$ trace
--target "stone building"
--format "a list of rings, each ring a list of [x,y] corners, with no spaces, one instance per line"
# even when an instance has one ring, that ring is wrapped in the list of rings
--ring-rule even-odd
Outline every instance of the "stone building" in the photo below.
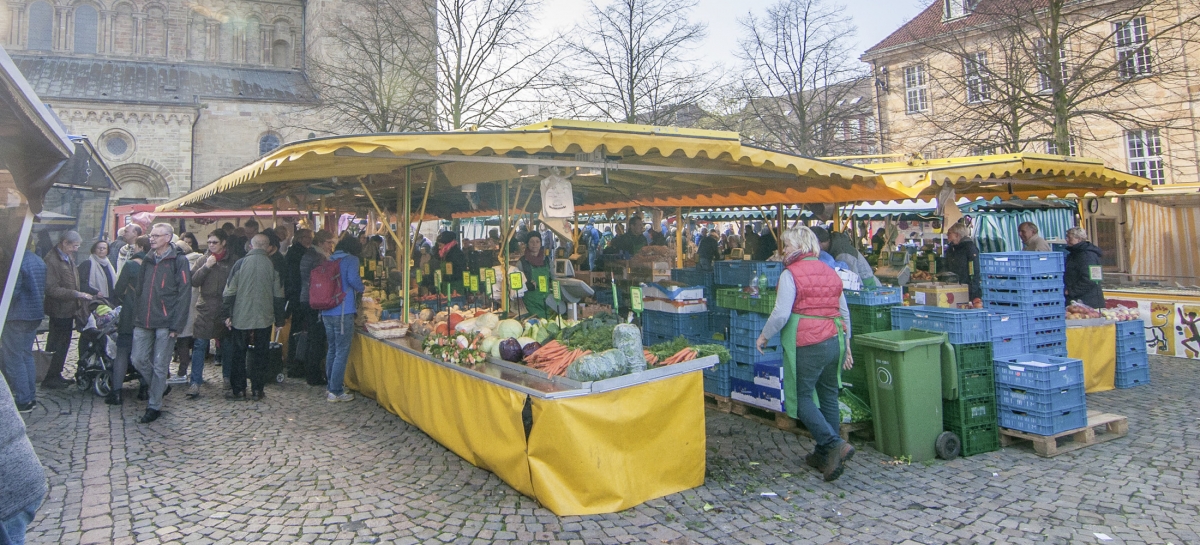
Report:
[[[290,127],[287,116],[309,111],[317,99],[306,75],[306,47],[318,47],[320,16],[336,12],[341,1],[267,0],[0,0],[0,41],[41,98],[46,101],[72,134],[88,135],[102,153],[122,189],[117,196],[128,202],[156,202],[179,196],[241,166],[284,143],[320,134]]]

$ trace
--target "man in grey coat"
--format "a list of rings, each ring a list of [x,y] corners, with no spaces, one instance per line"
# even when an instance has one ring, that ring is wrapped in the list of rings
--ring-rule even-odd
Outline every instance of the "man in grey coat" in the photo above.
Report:
[[[247,370],[251,384],[251,399],[255,401],[263,400],[266,370],[272,325],[281,326],[284,320],[284,293],[279,276],[267,252],[270,241],[266,235],[258,234],[250,239],[251,249],[245,257],[237,261],[231,270],[223,295],[223,309],[228,318],[225,323],[233,329],[234,349],[231,366],[231,391],[226,397],[231,400],[245,400]],[[253,350],[251,356],[247,365],[247,350]]]
[[[161,415],[162,399],[170,390],[167,380],[176,337],[185,327],[191,302],[190,265],[185,255],[177,251],[171,240],[173,229],[169,224],[160,223],[153,226],[149,236],[151,249],[141,266],[137,285],[138,291],[135,307],[132,355],[132,362],[149,386],[148,409],[138,422],[147,423],[155,421]]]

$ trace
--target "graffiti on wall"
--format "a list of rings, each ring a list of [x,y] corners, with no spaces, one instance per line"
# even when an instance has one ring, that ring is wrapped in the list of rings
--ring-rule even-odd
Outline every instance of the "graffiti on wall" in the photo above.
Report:
[[[1138,309],[1145,324],[1147,349],[1150,354],[1162,355],[1193,359],[1200,359],[1200,304],[1137,300],[1124,300],[1108,299],[1108,306],[1120,305]]]

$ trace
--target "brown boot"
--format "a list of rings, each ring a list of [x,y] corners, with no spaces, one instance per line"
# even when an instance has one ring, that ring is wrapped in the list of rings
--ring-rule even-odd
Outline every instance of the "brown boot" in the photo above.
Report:
[[[848,442],[843,441],[829,452],[821,467],[825,482],[830,482],[835,480],[840,477],[844,470],[844,464],[853,457],[855,450],[853,446]]]

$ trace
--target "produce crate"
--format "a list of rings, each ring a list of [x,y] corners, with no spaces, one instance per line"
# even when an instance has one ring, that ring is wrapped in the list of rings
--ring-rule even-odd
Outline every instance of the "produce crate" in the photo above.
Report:
[[[1058,252],[1002,252],[998,253],[985,253],[980,255],[980,261],[981,273],[985,275],[1022,276],[1052,274],[1062,274],[1065,270],[1065,254]]]
[[[991,371],[993,364],[993,359],[992,343],[988,342],[983,343],[955,344],[954,349],[957,367],[959,373],[968,373],[976,371]]]
[[[729,350],[734,361],[741,365],[747,365],[752,366],[759,363],[774,361],[780,361],[783,355],[782,348],[778,347],[773,348],[769,347],[763,349],[763,353],[761,355],[756,348],[751,346],[737,345],[732,345]]]
[[[1027,347],[1026,336],[1023,334],[1014,334],[1012,335],[997,337],[993,337],[992,346],[993,358],[1000,358],[1012,356],[1028,352]]]
[[[981,343],[990,342],[991,338],[988,332],[988,320],[986,312],[982,310],[964,310],[925,306],[917,307],[907,307],[900,306],[892,308],[892,329],[904,330],[913,329],[948,333],[951,344]]]
[[[850,315],[851,331],[853,335],[892,330],[891,310],[898,305],[878,305],[870,306],[854,304],[848,305]]]
[[[1116,342],[1116,351],[1119,356],[1123,354],[1136,354],[1140,353],[1144,354],[1148,352],[1148,347],[1144,337],[1130,336],[1118,336]]]
[[[1034,290],[1054,288],[1060,289],[1064,288],[1064,276],[1061,272],[1053,274],[1017,275],[983,274],[980,283],[984,289],[1015,290]]]
[[[715,334],[719,333],[723,335],[726,340],[728,340],[728,333],[730,325],[730,310],[722,308],[710,308],[708,313],[709,321],[709,331]]]
[[[762,329],[743,328],[737,325],[731,325],[730,330],[730,340],[739,346],[754,345]],[[766,347],[777,348],[780,346],[780,337],[778,334],[768,339]]]
[[[1064,302],[1064,288],[1060,286],[1056,288],[1044,288],[1033,290],[999,289],[984,287],[982,291],[982,300],[996,302],[1031,303],[1054,302]]]
[[[994,366],[996,383],[1022,388],[1047,390],[1067,387],[1083,383],[1083,360],[1030,353],[996,359]]]
[[[732,327],[754,329],[761,331],[766,324],[768,315],[764,314],[745,311],[732,311],[730,314],[730,322]]]
[[[1066,348],[1065,320],[1063,326],[1051,328],[1034,330],[1026,334],[1026,346],[1029,352],[1043,354],[1055,355],[1064,357],[1067,355]],[[1042,327],[1047,324],[1041,324]]]
[[[755,366],[752,364],[745,364],[734,362],[730,362],[730,374],[731,378],[744,381],[753,382],[755,375]]]
[[[944,427],[954,428],[971,427],[985,425],[994,427],[997,423],[996,402],[995,398],[989,396],[970,399],[960,399],[953,401],[943,400],[943,409]]]
[[[989,312],[1006,312],[1020,316],[1023,331],[1037,327],[1039,323],[1065,321],[1065,302],[1061,298],[1052,301],[1030,302],[1023,303],[1004,301],[991,301],[985,300],[984,305]]]
[[[1125,337],[1138,337],[1145,338],[1144,322],[1141,320],[1134,320],[1130,321],[1120,321],[1115,324],[1116,332],[1118,339]]]
[[[995,382],[993,373],[989,371],[980,372],[964,373],[959,375],[959,398],[995,397]]]
[[[716,288],[715,293],[716,307],[727,309],[747,310],[740,308],[740,290],[737,288]]]
[[[1018,335],[1024,332],[1021,313],[1010,311],[989,311],[988,315],[989,333],[993,339],[1005,337],[1013,335]]]
[[[945,429],[954,433],[959,437],[961,444],[961,455],[965,457],[1000,450],[998,428],[996,423],[976,426],[966,427],[959,427],[947,426]]]
[[[760,261],[718,261],[714,263],[715,269],[715,280],[716,284],[731,286],[748,286],[756,275],[763,273],[767,273],[767,287],[774,288],[778,285],[778,277],[784,271],[782,262]]]
[[[715,284],[715,278],[714,271],[694,268],[676,268],[671,270],[671,279],[678,282],[691,286],[705,286],[710,287]]]
[[[643,328],[642,331],[642,342],[644,347],[646,347],[662,343],[671,341],[675,338],[671,336],[660,335],[652,333]]]
[[[772,289],[762,292],[757,298],[736,288],[721,288],[717,290],[717,307],[748,312],[754,312],[768,314],[772,313],[776,300],[776,291]]]
[[[878,288],[868,288],[861,290],[844,290],[843,293],[849,305],[870,306],[889,305],[902,303],[903,297],[903,292],[902,288],[896,287],[880,287]]]
[[[704,391],[720,396],[729,397],[731,385],[731,376],[730,369],[735,365],[731,362],[717,365],[703,370],[704,386]]]
[[[905,287],[915,304],[933,307],[950,308],[957,308],[962,304],[970,304],[969,286],[964,284],[922,283],[910,283]]]
[[[1079,406],[1043,413],[1001,406],[998,409],[1000,427],[1026,432],[1031,434],[1048,436],[1067,431],[1083,428],[1087,426],[1086,404]]]
[[[1129,388],[1150,383],[1149,367],[1144,367],[1122,371],[1119,367],[1115,374],[1115,388]]]
[[[1070,408],[1086,404],[1084,385],[1079,384],[1048,390],[1021,388],[999,383],[996,387],[996,397],[1000,406],[1014,409],[1034,411],[1041,413],[1046,413]]]
[[[1116,358],[1116,371],[1131,370],[1144,367],[1148,367],[1148,354],[1144,352],[1140,353],[1119,353]]]
[[[1063,323],[1048,327],[1042,327],[1029,331],[1028,335],[1029,343],[1036,344],[1051,341],[1055,341],[1060,340],[1065,343],[1066,339],[1066,327],[1064,319]]]
[[[700,339],[706,339],[710,337],[709,330],[709,322],[707,313],[680,314],[650,310],[646,310],[641,313],[642,327],[643,331],[660,336],[674,337],[681,336],[688,338],[696,337]]]

